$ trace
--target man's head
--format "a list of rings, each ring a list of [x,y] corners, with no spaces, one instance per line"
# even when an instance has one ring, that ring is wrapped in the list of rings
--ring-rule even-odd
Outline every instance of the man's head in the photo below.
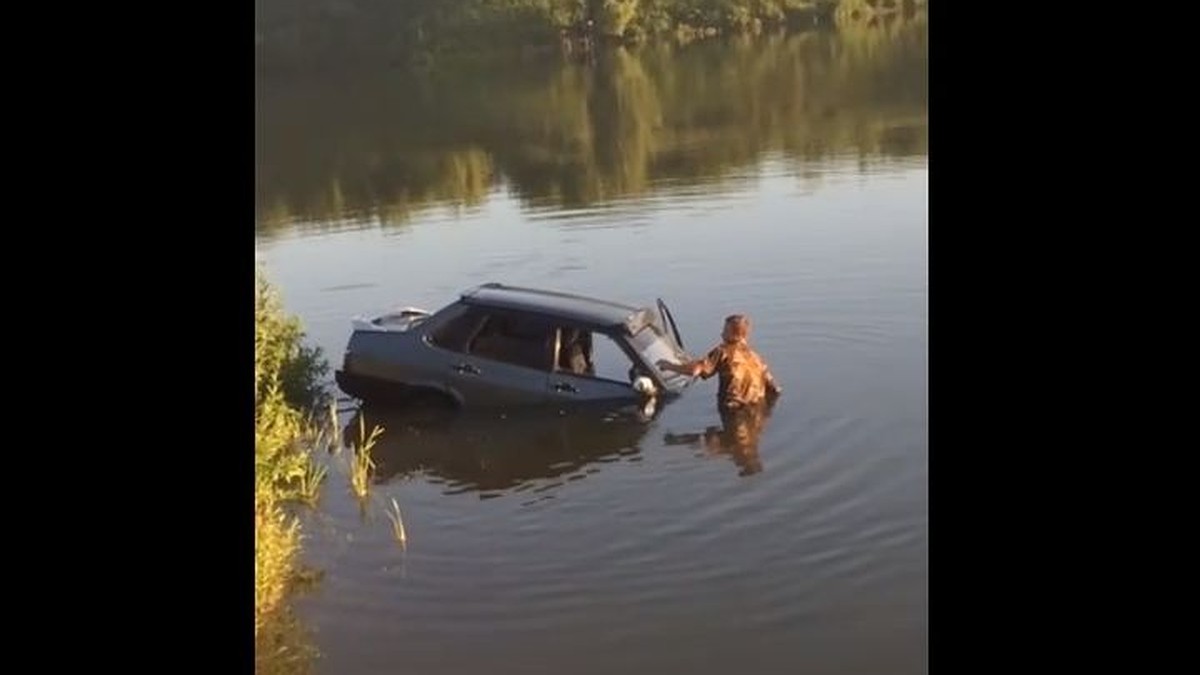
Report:
[[[748,339],[750,331],[750,321],[747,316],[740,314],[736,314],[726,317],[722,334],[722,339],[728,343],[732,343]]]

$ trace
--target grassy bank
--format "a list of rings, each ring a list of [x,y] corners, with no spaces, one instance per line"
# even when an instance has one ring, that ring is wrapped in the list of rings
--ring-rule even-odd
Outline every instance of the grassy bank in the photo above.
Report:
[[[261,275],[256,281],[255,328],[255,673],[296,673],[308,670],[315,655],[287,603],[289,593],[302,578],[299,562],[301,535],[298,519],[287,510],[292,503],[314,503],[325,472],[312,458],[315,428],[307,411],[322,403],[318,387],[319,378],[325,369],[319,351],[305,346],[298,320],[285,314],[277,295]]]

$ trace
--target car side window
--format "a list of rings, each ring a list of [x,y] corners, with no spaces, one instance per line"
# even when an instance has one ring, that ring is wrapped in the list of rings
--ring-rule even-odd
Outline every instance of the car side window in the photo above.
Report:
[[[476,333],[482,323],[487,317],[486,313],[472,307],[460,305],[453,310],[453,314],[440,326],[433,331],[430,337],[432,342],[437,346],[452,351],[461,353],[466,352],[468,342]]]
[[[536,317],[504,312],[489,313],[481,329],[470,343],[468,352],[479,357],[548,372],[552,367],[554,336],[554,328],[550,323]]]
[[[571,328],[561,328],[559,338],[559,347],[556,368],[559,372],[565,372],[581,376],[627,383],[631,382],[635,363],[614,339],[607,334]]]

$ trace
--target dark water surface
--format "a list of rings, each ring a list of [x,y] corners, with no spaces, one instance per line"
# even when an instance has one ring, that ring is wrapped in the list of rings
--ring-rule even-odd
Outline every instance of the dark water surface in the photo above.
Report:
[[[715,381],[699,383],[651,420],[516,415],[415,418],[400,411],[365,411],[367,422],[387,427],[376,453],[380,479],[364,512],[350,493],[344,455],[333,457],[320,510],[305,517],[307,560],[326,576],[299,604],[327,673],[691,672],[916,674],[926,672],[927,562],[927,127],[925,27],[921,20],[774,39],[610,54],[593,64],[542,63],[341,82],[263,83],[258,96],[258,259],[314,342],[336,363],[348,338],[350,316],[405,305],[438,308],[464,288],[489,280],[560,288],[640,303],[666,298],[691,352],[715,345],[724,315],[744,311],[754,319],[752,342],[770,362],[786,393],[762,425],[723,430],[715,408]],[[393,538],[384,506],[396,499],[410,537],[403,551]],[[346,410],[342,423],[356,429],[355,410]]]

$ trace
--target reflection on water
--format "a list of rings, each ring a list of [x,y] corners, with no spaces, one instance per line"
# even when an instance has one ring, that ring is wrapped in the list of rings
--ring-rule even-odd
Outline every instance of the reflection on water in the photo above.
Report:
[[[861,160],[923,156],[927,148],[925,19],[921,12],[911,19],[847,25],[840,30],[696,44],[683,48],[662,45],[601,51],[591,65],[552,60],[438,71],[422,77],[398,74],[347,81],[308,83],[260,82],[256,123],[257,211],[260,230],[276,228],[298,221],[402,223],[431,205],[477,208],[502,184],[532,208],[577,208],[630,199],[698,183],[716,184],[770,152],[802,165],[795,173],[817,179],[821,161],[852,154]]]
[[[422,477],[427,481],[444,485],[446,494],[479,492],[481,499],[525,491],[543,494],[564,483],[582,479],[605,463],[641,461],[639,444],[648,431],[651,420],[637,413],[622,411],[577,410],[567,414],[544,410],[522,411],[501,416],[430,407],[365,406],[359,409],[345,427],[344,437],[349,448],[361,428],[383,427],[384,431],[371,451],[376,465],[375,482],[383,484],[398,478]]]
[[[669,446],[684,445],[703,449],[706,454],[728,456],[738,468],[740,476],[750,476],[763,471],[763,465],[759,452],[759,441],[776,402],[772,401],[758,406],[751,406],[736,410],[720,410],[721,426],[709,426],[703,432],[681,433],[668,432],[664,436],[664,443]]]

